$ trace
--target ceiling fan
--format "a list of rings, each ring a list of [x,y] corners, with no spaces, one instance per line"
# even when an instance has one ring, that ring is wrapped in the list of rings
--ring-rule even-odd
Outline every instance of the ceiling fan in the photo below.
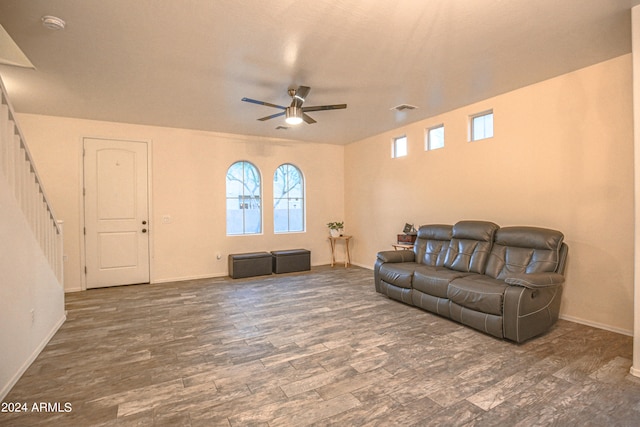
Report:
[[[288,93],[292,98],[291,104],[287,107],[248,98],[242,98],[242,101],[277,108],[284,111],[257,119],[260,121],[264,121],[285,115],[285,123],[292,125],[299,124],[303,121],[309,124],[316,123],[316,120],[305,113],[315,111],[330,110],[345,109],[347,105],[341,104],[303,107],[303,104],[310,91],[310,87],[306,86],[300,86],[296,89],[292,88],[288,89]]]

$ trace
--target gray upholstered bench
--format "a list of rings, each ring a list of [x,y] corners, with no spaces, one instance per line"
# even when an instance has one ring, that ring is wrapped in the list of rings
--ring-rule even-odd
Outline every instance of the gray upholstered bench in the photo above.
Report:
[[[256,252],[253,253],[230,254],[228,257],[228,262],[229,276],[234,279],[264,275],[270,275],[272,272],[272,255],[267,252]]]
[[[310,251],[305,249],[295,249],[291,250],[286,250],[272,251],[273,259],[273,273],[285,273],[302,271],[306,271],[310,270]]]

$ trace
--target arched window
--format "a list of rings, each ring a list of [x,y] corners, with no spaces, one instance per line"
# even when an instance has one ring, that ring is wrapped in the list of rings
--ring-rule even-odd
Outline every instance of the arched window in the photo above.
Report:
[[[240,161],[231,165],[228,170],[226,175],[227,235],[258,234],[262,232],[261,176],[258,169],[252,163],[245,161]]]
[[[304,179],[300,170],[295,166],[291,164],[283,164],[277,168],[274,174],[273,186],[274,200],[274,230],[276,233],[304,231],[305,227],[304,184]]]

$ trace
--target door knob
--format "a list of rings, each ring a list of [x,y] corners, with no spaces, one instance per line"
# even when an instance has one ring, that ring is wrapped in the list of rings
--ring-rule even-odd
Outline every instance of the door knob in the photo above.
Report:
[[[146,233],[147,231],[146,227],[145,229],[144,227],[141,231],[143,232],[141,233]]]

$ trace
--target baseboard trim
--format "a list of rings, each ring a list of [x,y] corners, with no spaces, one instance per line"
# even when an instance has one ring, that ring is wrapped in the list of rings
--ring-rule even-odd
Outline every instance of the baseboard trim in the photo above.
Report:
[[[189,280],[212,279],[223,277],[229,277],[227,273],[220,273],[212,275],[210,274],[202,275],[187,276],[171,278],[154,279],[151,283],[155,284],[175,282],[185,281]],[[372,270],[372,266],[356,263],[351,263],[351,265],[357,266],[365,269]],[[327,264],[315,264],[311,265],[312,268],[322,266],[329,266],[328,262]],[[344,264],[339,262],[334,265],[338,267]]]
[[[154,279],[151,283],[155,284],[175,282],[185,281],[189,280],[210,279],[223,277],[227,277],[229,275],[225,273],[216,274],[212,275],[211,274],[187,276],[171,278]]]
[[[3,401],[4,399],[21,377],[35,360],[58,330],[63,325],[66,320],[66,310],[62,317],[54,326],[50,332],[49,332],[19,369],[9,381],[8,383],[4,385],[0,391],[0,401]]]
[[[367,265],[359,263],[351,263],[351,265],[357,266],[365,269],[373,271],[373,268],[369,265]]]
[[[577,317],[565,315],[560,315],[559,318],[565,320],[605,330],[617,333],[628,336],[633,336],[633,330],[628,330],[620,328],[615,327],[608,325],[583,319]]]

